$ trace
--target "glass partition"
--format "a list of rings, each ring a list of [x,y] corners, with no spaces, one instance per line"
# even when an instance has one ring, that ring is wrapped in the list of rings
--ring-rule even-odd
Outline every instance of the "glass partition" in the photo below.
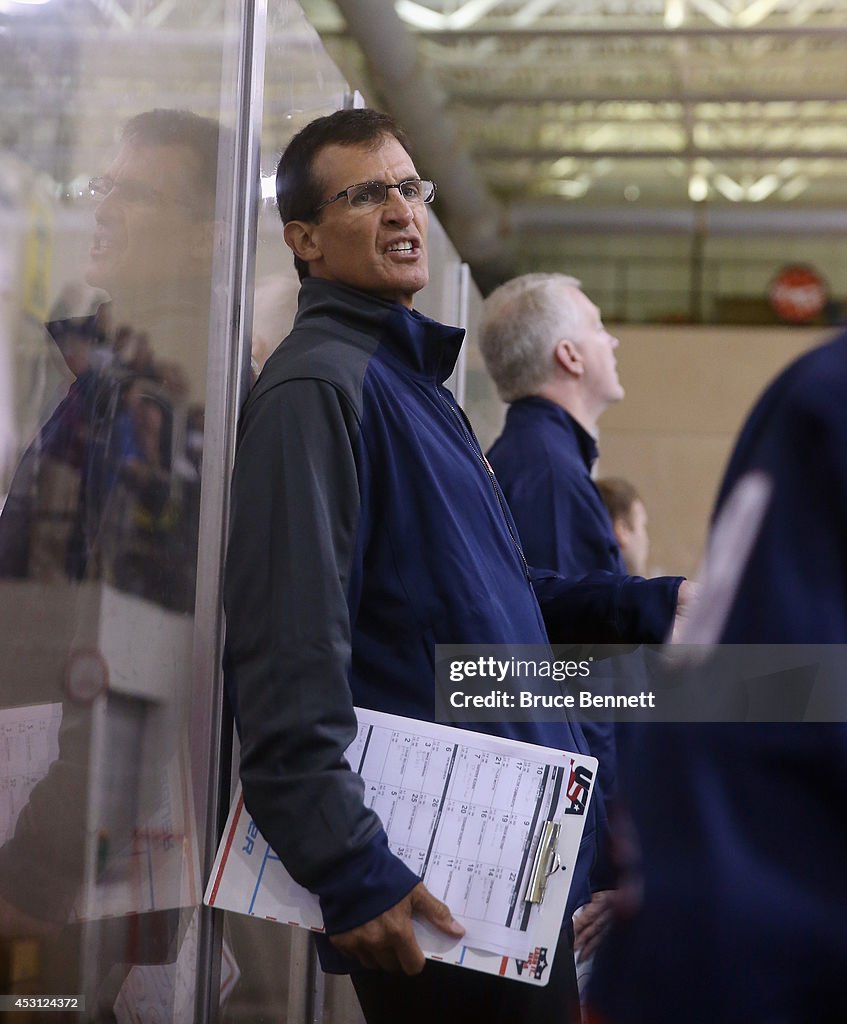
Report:
[[[182,1022],[359,1021],[350,983],[318,974],[308,935],[257,919],[227,915],[221,944],[220,920],[200,904],[231,771],[220,687],[220,568],[225,536],[228,475],[239,399],[263,361],[291,326],[298,285],[275,210],[273,180],[278,155],[296,130],[316,116],[357,101],[294,0],[279,0],[266,12],[264,0],[0,0],[0,54],[6,103],[0,115],[0,779],[0,992],[22,999],[67,997],[77,1002],[49,1020]],[[425,313],[456,324],[466,321],[473,290],[456,252],[436,223],[432,236],[433,283],[420,300]],[[44,1007],[21,1004],[16,1020],[41,1020]]]
[[[0,2],[0,51],[4,91],[0,161],[0,496],[0,991],[22,998],[67,996],[78,1001],[73,1011],[48,1020],[196,1021],[197,964],[212,724],[218,714],[215,675],[197,676],[197,604],[201,511],[222,481],[206,476],[224,457],[206,449],[208,368],[230,349],[232,238],[245,230],[232,201],[239,122],[239,80],[247,7],[236,0],[131,3],[58,0],[38,5]],[[20,1020],[41,1020],[43,1010],[21,1010]]]
[[[254,376],[289,330],[296,312],[299,284],[290,252],[285,245],[275,199],[275,172],[279,156],[292,136],[309,121],[344,106],[364,103],[341,76],[297,3],[290,1],[272,5],[268,12],[261,147],[262,200],[258,225],[252,347]],[[252,1024],[270,1024],[282,1019],[299,1024],[359,1024],[363,1020],[352,987],[345,976],[325,976],[319,971],[309,933],[255,918],[226,913],[224,954],[239,965],[239,980],[222,1010],[222,1019],[231,1024],[249,1020]],[[430,317],[463,326],[478,306],[473,297],[478,295],[454,247],[437,220],[431,216],[429,239],[431,282],[419,295],[415,306]],[[450,383],[458,393],[463,383],[459,373]]]
[[[262,200],[259,207],[252,326],[252,375],[254,379],[269,355],[291,328],[296,311],[299,282],[283,237],[275,197],[275,175],[278,158],[294,133],[314,118],[350,103],[349,86],[327,54],[318,35],[294,0],[281,0],[268,8],[260,156]],[[309,935],[275,923],[226,912],[224,932],[224,977],[234,968],[238,979],[221,1010],[221,1020],[233,1024],[247,1020],[253,1024],[271,1024],[280,1020],[295,1022],[329,1019],[353,1023],[359,1021],[358,1007],[345,979],[331,980],[326,987],[317,972]]]

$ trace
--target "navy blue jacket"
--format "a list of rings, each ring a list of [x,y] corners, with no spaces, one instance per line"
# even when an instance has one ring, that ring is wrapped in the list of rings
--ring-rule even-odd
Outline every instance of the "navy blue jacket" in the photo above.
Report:
[[[847,908],[847,724],[750,724],[662,726],[643,734],[630,799],[643,853],[644,897],[639,914],[608,944],[597,966],[595,999],[613,1024],[733,1024],[846,1020]],[[847,334],[801,357],[778,377],[759,400],[740,435],[720,491],[709,562],[737,568],[728,602],[721,595],[726,579],[707,581],[702,614],[712,615],[717,602],[727,610],[713,625],[716,640],[731,644],[847,643]],[[756,473],[767,485],[759,500],[733,513],[730,502]]]
[[[503,431],[487,454],[508,502],[529,562],[549,566],[566,577],[600,569],[625,575],[626,571],[609,514],[591,477],[591,469],[598,456],[597,442],[562,406],[537,395],[517,400],[509,406]],[[617,783],[616,729],[613,722],[585,722],[582,726],[592,754],[600,761],[599,777],[607,800],[615,791]],[[596,867],[592,883],[595,889],[612,886],[614,873],[604,856]]]
[[[538,395],[517,400],[509,406],[503,431],[487,455],[508,501],[530,564],[549,566],[564,575],[576,575],[598,569],[622,574],[626,571],[608,512],[591,477],[591,469],[598,456],[596,441],[564,408]]]
[[[419,881],[389,850],[381,823],[363,800],[363,784],[342,758],[355,733],[354,704],[431,721],[434,711],[434,644],[439,643],[547,643],[547,629],[555,638],[612,642],[662,633],[673,615],[677,588],[596,575],[579,582],[528,569],[503,497],[465,418],[442,383],[452,372],[464,332],[333,282],[306,279],[292,333],[269,359],[245,407],[239,429],[225,587],[227,626],[225,669],[242,741],[241,775],[247,809],[295,878],[318,895],[328,933],[343,932],[384,912]],[[501,734],[564,749],[587,750],[579,727],[564,722],[497,726]],[[586,867],[574,882],[575,899],[583,900],[594,832],[591,820],[586,828]]]
[[[724,643],[847,643],[847,336],[843,336],[801,358],[774,381],[756,405],[740,435],[719,494],[716,516],[739,481],[752,471],[763,472],[773,488],[762,523],[720,638]]]

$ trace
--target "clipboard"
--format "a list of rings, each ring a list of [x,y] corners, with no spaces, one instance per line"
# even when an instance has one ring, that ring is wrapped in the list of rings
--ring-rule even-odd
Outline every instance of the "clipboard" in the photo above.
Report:
[[[366,802],[378,813],[386,829],[390,848],[444,901],[467,931],[462,940],[451,939],[421,920],[413,922],[418,941],[426,957],[543,987],[549,977],[597,772],[597,760],[590,756],[357,708],[358,732],[345,757],[365,781]],[[317,897],[294,882],[249,815],[238,786],[204,897],[206,905],[322,932],[324,928]]]

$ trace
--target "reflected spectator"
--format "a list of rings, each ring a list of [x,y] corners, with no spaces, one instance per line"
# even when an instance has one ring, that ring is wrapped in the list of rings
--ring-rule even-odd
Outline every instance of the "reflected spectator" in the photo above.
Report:
[[[188,411],[185,454],[188,461],[199,477],[202,465],[204,433],[205,411],[201,405],[191,406]]]
[[[183,711],[180,703],[149,702],[158,724],[158,736],[147,736],[144,759],[128,759],[126,772],[93,757],[91,699],[74,692],[67,673],[80,636],[97,645],[106,627],[98,618],[100,588],[76,586],[81,581],[104,581],[174,611],[193,610],[200,475],[185,455],[188,393],[204,393],[210,303],[219,130],[217,123],[186,111],[152,110],[134,117],[124,129],[120,151],[105,175],[91,182],[99,199],[85,279],[90,286],[107,291],[111,300],[89,316],[56,319],[46,326],[75,381],[24,454],[0,520],[0,576],[6,577],[5,596],[10,603],[34,592],[9,582],[14,576],[52,584],[42,592],[59,618],[57,645],[33,673],[7,675],[3,698],[10,704],[63,704],[58,756],[17,817],[14,833],[0,849],[0,937],[56,931],[79,911],[83,882],[93,869],[90,837],[98,833],[112,850],[131,847],[139,816],[161,794],[163,761],[151,752],[173,754]],[[138,955],[165,956],[169,928],[139,931],[139,922],[126,919],[114,923],[112,944],[102,943],[117,958],[155,933],[162,941]],[[124,669],[146,693],[145,658],[128,652]],[[113,786],[111,803],[91,795]],[[125,698],[108,693],[109,711]],[[92,785],[92,764],[101,774]]]
[[[124,129],[120,151],[105,175],[92,179],[92,192],[99,197],[85,275],[86,283],[111,297],[93,316],[52,321],[47,328],[75,379],[67,395],[25,455],[13,485],[0,536],[0,574],[55,579],[63,573],[72,579],[104,578],[120,587],[126,582],[114,561],[151,560],[142,596],[187,611],[192,606],[196,535],[196,473],[184,457],[188,397],[205,388],[205,353],[207,345],[219,130],[216,123],[186,111],[152,110],[134,117]],[[157,517],[155,550],[138,520],[138,469],[145,461],[138,436],[140,418],[128,416],[125,405],[137,379],[149,382],[145,416],[160,416],[162,436],[172,448],[157,454],[157,488],[167,490],[168,519]]]
[[[189,306],[197,306],[199,297],[207,309],[210,281],[209,274],[214,226],[219,127],[216,123],[186,111],[154,110],[139,114],[124,127],[122,148],[105,174],[91,180],[92,191],[99,200],[95,213],[96,226],[85,273],[86,282],[107,292],[112,300],[114,323],[128,324],[137,332],[148,331],[157,348],[162,349],[156,327],[161,326],[171,335],[175,329],[174,316]]]

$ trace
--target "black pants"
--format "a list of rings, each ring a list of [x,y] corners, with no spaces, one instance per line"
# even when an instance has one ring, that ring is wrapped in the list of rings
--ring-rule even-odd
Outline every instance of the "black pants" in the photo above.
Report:
[[[356,971],[351,976],[367,1024],[497,1024],[580,1024],[579,998],[572,951],[561,941],[547,985],[539,987],[429,960],[421,974],[413,977],[374,971]]]

